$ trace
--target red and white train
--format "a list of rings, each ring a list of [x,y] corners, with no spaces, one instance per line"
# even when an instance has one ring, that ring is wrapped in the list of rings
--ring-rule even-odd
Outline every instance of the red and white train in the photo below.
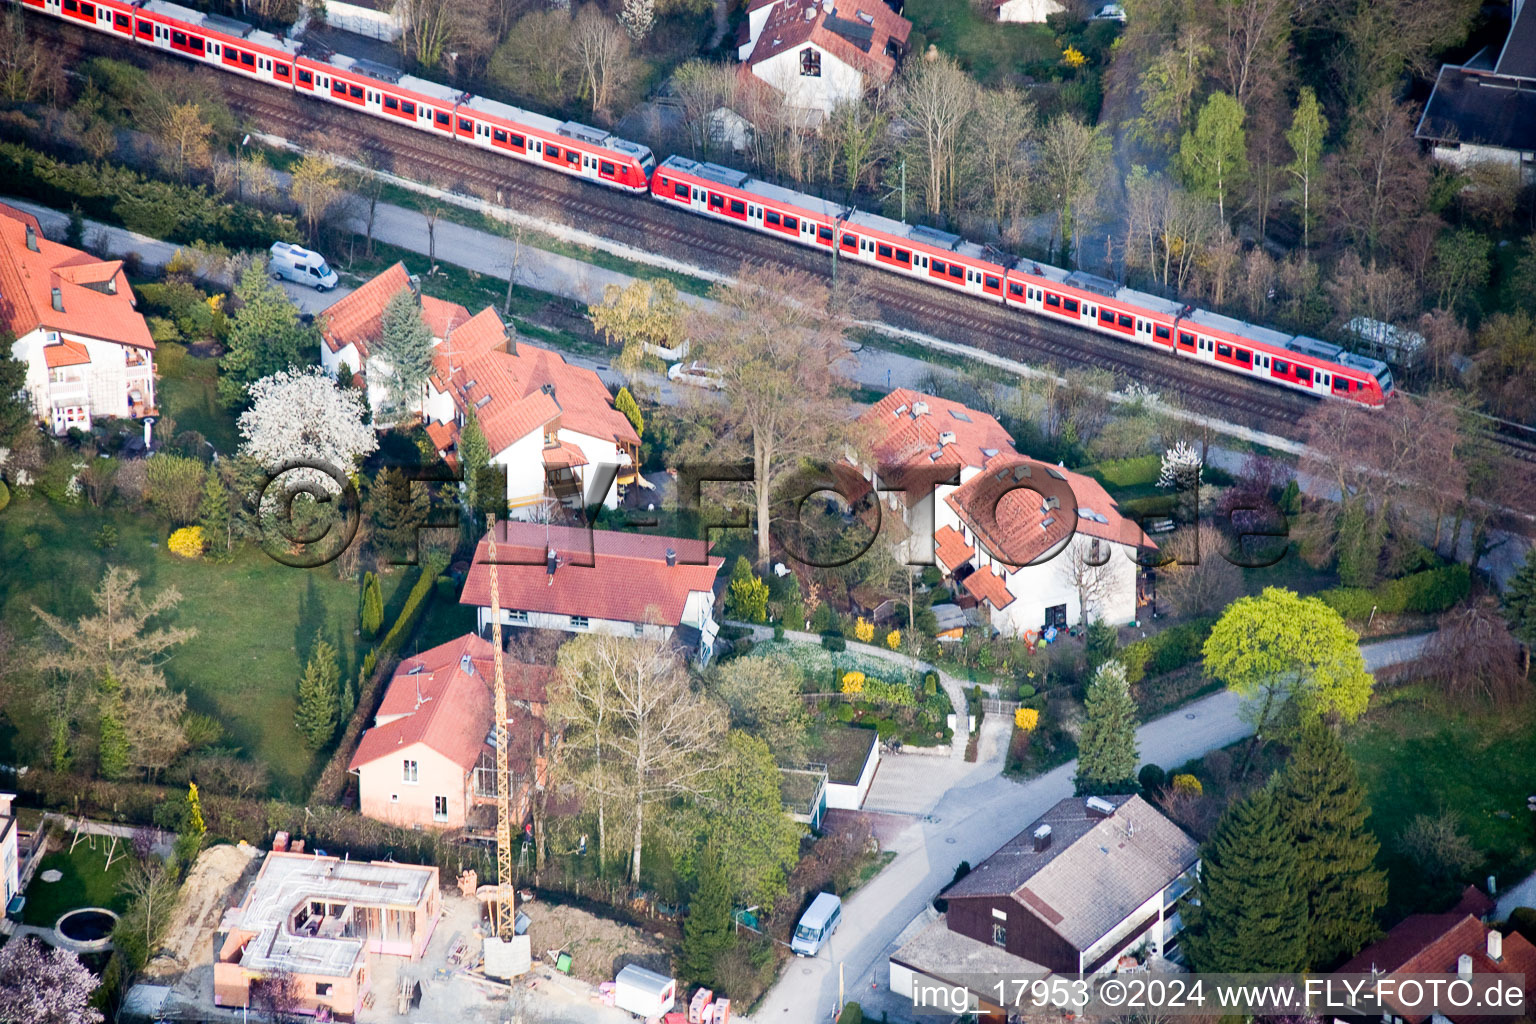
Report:
[[[745,172],[676,155],[657,165],[650,148],[573,121],[565,122],[405,74],[391,67],[342,55],[310,53],[304,46],[231,19],[203,13],[160,0],[19,0],[24,6],[200,62],[531,163],[631,193],[649,192],[656,201],[831,253],[898,274],[1112,336],[1299,391],[1374,406],[1382,405],[1394,387],[1388,366],[1318,339],[1285,333],[1126,288],[1102,277],[1019,260],[944,231],[902,223],[754,179]]]

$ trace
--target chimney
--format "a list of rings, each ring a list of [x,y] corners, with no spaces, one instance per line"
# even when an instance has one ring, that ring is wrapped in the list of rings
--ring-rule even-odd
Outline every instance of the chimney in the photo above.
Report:
[[[1463,980],[1468,980],[1472,977],[1473,971],[1473,960],[1471,954],[1462,954],[1458,957],[1457,966],[1457,973],[1459,978]]]
[[[39,252],[36,229],[31,224],[27,224],[25,229],[26,239],[26,246],[28,250],[35,252]]]
[[[1050,825],[1046,824],[1042,824],[1033,831],[1033,846],[1034,852],[1042,852],[1046,850],[1050,847],[1052,835],[1052,830]]]
[[[1486,946],[1487,955],[1490,960],[1497,963],[1502,961],[1502,932],[1490,929],[1487,935]]]
[[[674,548],[668,547],[665,553],[666,563],[668,567],[675,567],[677,563],[677,553]]]
[[[470,655],[466,653],[461,655],[460,668],[463,673],[474,676],[474,667]]]
[[[928,404],[923,401],[918,401],[913,403],[912,414],[913,418],[917,418],[928,414],[929,410]]]
[[[63,312],[64,308],[61,289],[57,287],[51,288],[51,304],[53,309],[59,312]]]
[[[940,434],[938,443],[942,446],[956,443],[956,436],[954,432],[950,431],[945,431]]]
[[[1099,820],[1113,816],[1115,809],[1115,805],[1099,796],[1092,796],[1085,801],[1089,819]]]

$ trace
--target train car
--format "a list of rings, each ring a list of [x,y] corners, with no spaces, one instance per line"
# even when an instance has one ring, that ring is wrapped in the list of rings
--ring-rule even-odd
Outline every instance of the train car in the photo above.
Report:
[[[233,19],[197,11],[163,0],[143,0],[133,5],[135,22],[134,40],[139,44],[176,53],[185,58],[287,88],[293,84],[293,68],[301,47],[297,42],[282,38]],[[61,0],[66,6],[73,0]]]
[[[455,130],[462,141],[603,185],[638,194],[647,192],[656,161],[651,149],[606,131],[574,121],[561,121],[497,101],[471,95],[458,107]]]

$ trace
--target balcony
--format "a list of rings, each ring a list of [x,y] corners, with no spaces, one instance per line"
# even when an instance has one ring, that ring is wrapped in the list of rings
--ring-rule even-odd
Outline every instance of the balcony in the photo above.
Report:
[[[50,379],[48,387],[50,396],[55,406],[81,404],[88,396],[89,391],[87,381],[81,376],[80,378],[70,378]]]

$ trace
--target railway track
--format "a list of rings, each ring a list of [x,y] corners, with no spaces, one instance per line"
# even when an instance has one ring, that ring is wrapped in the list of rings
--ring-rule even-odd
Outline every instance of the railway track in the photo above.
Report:
[[[227,104],[240,116],[293,139],[345,137],[380,168],[543,216],[554,216],[608,238],[723,273],[732,273],[745,263],[762,263],[826,277],[831,275],[831,257],[788,243],[687,214],[642,197],[610,191],[514,161],[242,78],[210,71]],[[1173,395],[1189,410],[1298,441],[1304,438],[1308,415],[1321,399],[1275,388],[1190,361],[1177,361],[1137,345],[1119,343],[1086,330],[1053,323],[845,261],[839,267],[840,287],[850,287],[865,316],[1026,363],[1047,363],[1059,369],[1092,367],[1110,370],[1122,384],[1133,380],[1154,391]],[[35,28],[78,56],[134,57],[135,63],[187,67],[182,58],[136,47],[126,51],[108,37],[52,19],[33,18]],[[1536,464],[1536,442],[1528,436],[1496,431],[1492,434],[1512,457]]]

